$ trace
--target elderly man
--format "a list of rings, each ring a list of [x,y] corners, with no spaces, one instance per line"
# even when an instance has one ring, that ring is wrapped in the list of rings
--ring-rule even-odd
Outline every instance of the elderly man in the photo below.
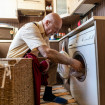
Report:
[[[70,58],[69,58],[55,50],[50,48],[49,45],[49,36],[53,34],[58,32],[62,25],[62,20],[59,16],[59,15],[55,13],[51,13],[47,15],[46,15],[42,21],[36,22],[31,22],[26,24],[21,28],[20,29],[17,33],[11,45],[10,46],[7,56],[9,58],[19,58],[24,56],[27,52],[30,49],[32,53],[34,53],[37,57],[38,55],[39,51],[41,55],[46,58],[53,62],[58,63],[69,65],[73,68],[77,70],[81,70],[82,66],[82,64],[78,61],[74,59]],[[52,85],[56,83],[56,69],[52,70],[53,71],[49,70],[48,73],[49,75],[48,86],[46,86],[45,91],[43,98],[43,100],[48,101],[53,101],[61,103],[65,103],[68,101],[64,99],[59,97],[59,98],[52,94]],[[50,74],[51,71],[51,76]]]

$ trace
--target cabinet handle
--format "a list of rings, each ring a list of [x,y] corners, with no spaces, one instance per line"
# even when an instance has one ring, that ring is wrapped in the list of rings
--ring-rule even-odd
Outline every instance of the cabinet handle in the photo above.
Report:
[[[70,8],[68,7],[67,12],[69,15],[70,12]]]
[[[15,15],[17,18],[18,15],[17,10],[15,10]]]
[[[36,2],[42,2],[39,0],[23,0],[25,1]]]

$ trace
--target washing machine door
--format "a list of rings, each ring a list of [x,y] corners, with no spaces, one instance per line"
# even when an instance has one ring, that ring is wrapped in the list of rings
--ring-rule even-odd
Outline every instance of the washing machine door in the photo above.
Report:
[[[73,58],[81,62],[83,67],[84,68],[80,70],[82,71],[77,71],[71,67],[70,70],[70,76],[76,77],[77,80],[81,82],[82,82],[86,79],[87,71],[87,67],[86,62],[83,55],[78,51],[77,51],[73,54]]]
[[[98,99],[97,84],[97,78],[96,65],[95,52],[95,48],[94,43],[93,45],[89,45],[80,47],[74,48],[69,49],[69,51],[70,57],[71,57],[80,61],[81,61],[85,69],[84,68],[84,72],[83,75],[78,76],[77,74],[77,77],[72,75],[70,78],[70,90],[72,95],[79,104],[80,105],[98,105]]]

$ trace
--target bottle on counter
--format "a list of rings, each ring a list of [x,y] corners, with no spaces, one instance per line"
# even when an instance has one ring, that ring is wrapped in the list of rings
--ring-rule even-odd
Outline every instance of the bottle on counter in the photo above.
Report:
[[[57,38],[57,34],[55,32],[54,34],[50,36],[49,40],[56,40]]]
[[[57,41],[58,40],[64,36],[65,36],[65,33],[57,33],[56,36]]]
[[[52,7],[51,4],[49,9],[52,10]]]
[[[63,37],[62,36],[62,33],[59,33],[59,38]]]
[[[49,10],[51,8],[48,6],[46,6],[46,10]]]
[[[65,33],[62,33],[62,37],[65,36]]]
[[[57,35],[57,40],[61,39],[59,37],[59,33],[55,34]]]

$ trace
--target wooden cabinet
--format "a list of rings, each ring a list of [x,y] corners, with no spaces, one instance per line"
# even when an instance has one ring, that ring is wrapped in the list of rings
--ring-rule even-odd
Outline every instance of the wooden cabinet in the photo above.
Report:
[[[54,12],[59,14],[61,17],[62,18],[70,15],[74,13],[73,12],[80,6],[80,4],[84,2],[84,0],[54,0]]]
[[[57,13],[62,17],[64,17],[62,16],[68,14],[67,5],[67,0],[54,0],[54,12]]]
[[[11,26],[8,24],[0,24],[0,41],[3,40],[13,40],[13,39],[16,34],[18,30],[18,28],[13,26]]]
[[[61,17],[61,18],[73,15],[75,13],[76,14],[80,14],[84,15],[95,6],[94,3],[97,3],[101,1],[102,0],[54,0],[54,12],[59,14]]]
[[[59,42],[50,42],[50,48],[54,49],[58,51],[59,51]]]
[[[10,34],[10,31],[14,29],[12,28],[8,28],[0,27],[0,40],[4,40],[2,39],[8,40],[12,40],[13,36],[13,35]]]
[[[100,3],[102,1],[100,0],[85,0],[86,1],[83,3],[88,4]]]
[[[9,23],[9,19],[10,20],[18,22],[17,8],[17,4],[16,0],[0,0],[0,22],[3,22],[8,21]]]
[[[62,50],[62,45],[64,41],[64,48],[67,53],[68,51],[68,37],[65,38],[59,41],[50,41],[50,47],[53,49],[57,50],[58,52]]]
[[[68,10],[67,8],[69,14],[72,15],[74,13],[82,15],[84,15],[95,6],[95,3],[98,3],[102,0],[67,0],[67,6]]]
[[[74,13],[75,10],[79,8],[80,4],[81,4],[85,1],[83,0],[67,0],[67,8],[68,12],[70,15]]]
[[[43,11],[41,10],[45,11],[45,0],[18,0],[18,10],[40,10]]]

